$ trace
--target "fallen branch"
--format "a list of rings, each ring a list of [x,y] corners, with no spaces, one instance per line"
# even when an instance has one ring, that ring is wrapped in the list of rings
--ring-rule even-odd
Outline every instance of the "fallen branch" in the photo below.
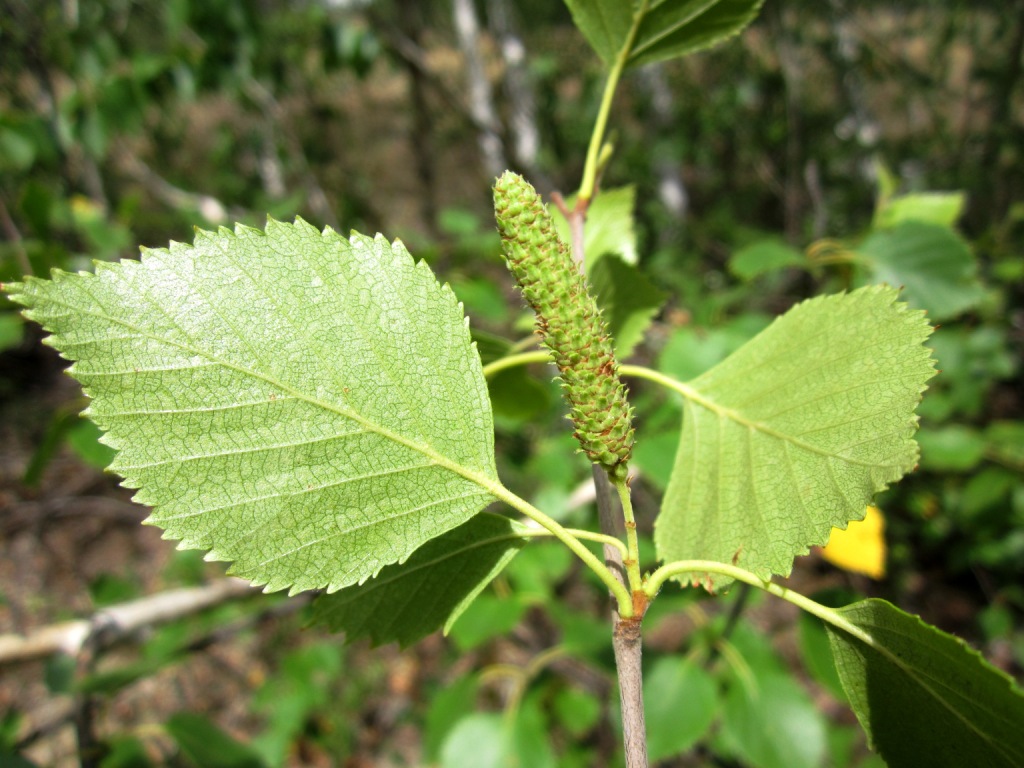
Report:
[[[89,618],[49,625],[33,631],[26,635],[12,634],[0,635],[0,666],[45,658],[60,653],[76,657],[89,645],[91,650],[109,647],[128,638],[143,629],[194,614],[228,601],[260,592],[246,581],[233,578],[227,578],[206,586],[171,590],[100,610]]]

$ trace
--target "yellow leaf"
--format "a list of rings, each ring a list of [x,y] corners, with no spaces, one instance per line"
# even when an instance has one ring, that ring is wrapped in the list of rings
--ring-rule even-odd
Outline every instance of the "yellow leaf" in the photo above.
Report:
[[[833,528],[829,542],[821,551],[825,559],[843,569],[864,574],[874,579],[881,579],[885,576],[886,560],[886,547],[884,535],[884,518],[882,513],[877,507],[869,505],[864,520],[849,523],[846,530]]]

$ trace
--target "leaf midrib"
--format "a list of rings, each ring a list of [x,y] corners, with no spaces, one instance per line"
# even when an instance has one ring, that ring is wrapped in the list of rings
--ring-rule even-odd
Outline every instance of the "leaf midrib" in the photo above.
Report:
[[[351,420],[386,439],[420,453],[436,464],[480,486],[496,497],[500,497],[504,487],[498,482],[449,458],[429,445],[410,440],[375,422],[347,408],[306,394],[268,375],[222,359],[200,348],[160,336],[139,328],[126,321],[92,309],[78,307],[66,301],[53,297],[48,297],[46,302],[66,309],[73,314],[90,316],[126,329],[136,335],[197,355],[225,368],[267,383],[295,399]]]
[[[841,609],[834,611],[836,615],[842,616],[842,623],[837,625],[887,659],[895,666],[904,671],[907,676],[930,696],[938,704],[949,712],[970,731],[974,733],[1006,757],[1013,757],[1002,750],[1000,744],[994,741],[984,732],[975,727],[971,721],[966,719],[939,695],[929,682],[937,679],[926,675],[923,671],[905,661],[876,636],[871,630],[880,630],[909,639],[914,643],[914,638],[900,632],[895,628],[864,622],[865,627],[843,617]],[[858,631],[854,632],[843,626],[847,621]],[[967,699],[970,703],[977,704],[974,700]]]
[[[890,465],[854,459],[840,454],[833,453],[800,439],[796,436],[785,434],[762,423],[746,418],[736,411],[718,404],[689,385],[673,380],[673,386],[681,394],[695,404],[716,415],[721,419],[725,419],[778,440],[789,443],[797,447],[827,458],[841,460],[852,465],[869,468],[877,468],[883,466],[899,466],[898,462]]]

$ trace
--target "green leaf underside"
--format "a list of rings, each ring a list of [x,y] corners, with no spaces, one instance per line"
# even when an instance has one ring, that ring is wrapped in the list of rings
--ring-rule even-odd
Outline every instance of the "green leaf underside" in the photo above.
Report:
[[[14,300],[30,308],[25,314],[54,334],[49,342],[74,363],[70,370],[93,400],[87,412],[107,433],[104,441],[121,451],[111,466],[136,493],[135,501],[156,506],[147,522],[160,526],[184,548],[208,549],[207,559],[235,561],[231,571],[273,590],[337,589],[366,580],[388,564],[404,561],[423,543],[462,524],[494,499],[488,488],[497,488],[491,415],[486,386],[460,305],[448,287],[439,285],[425,263],[415,263],[401,243],[354,234],[349,240],[328,229],[321,233],[299,219],[294,225],[269,220],[266,233],[249,227],[197,233],[195,244],[145,251],[141,262],[97,265],[95,275],[55,272],[52,281],[33,279],[11,287]]]
[[[649,0],[626,60],[627,66],[636,66],[678,57],[713,46],[738,33],[755,18],[764,0]],[[625,46],[633,21],[634,9],[640,4],[635,0],[631,3],[624,0],[566,0],[577,26],[606,65],[610,67]]]
[[[931,331],[922,314],[898,303],[896,290],[876,285],[848,294],[815,298],[798,305],[721,363],[687,385],[682,434],[673,471],[654,534],[660,560],[705,559],[737,564],[766,578],[773,574],[789,575],[794,557],[826,542],[833,526],[845,528],[849,521],[861,519],[872,496],[913,468],[917,459],[915,407],[935,367],[923,343]],[[724,577],[695,574],[687,578],[713,588],[729,583]]]
[[[632,4],[623,0],[564,0],[571,12],[575,24],[606,65],[611,66],[624,43],[632,22],[633,14]]]
[[[326,624],[332,631],[345,631],[348,642],[365,635],[376,645],[393,642],[408,646],[442,627],[447,631],[469,604],[511,560],[527,540],[519,536],[522,526],[504,517],[484,512],[458,527],[426,543],[403,563],[385,567],[374,579],[319,598],[314,605],[313,621]]]
[[[983,297],[983,290],[977,278],[975,259],[967,243],[953,231],[943,226],[915,221],[905,221],[891,228],[874,232],[858,247],[858,253],[871,270],[870,281],[903,287],[908,304],[927,311],[931,319],[938,321],[955,316],[976,305]]]
[[[641,23],[627,62],[628,66],[636,66],[686,55],[715,45],[739,33],[756,17],[764,0],[660,0],[651,0],[648,11]]]
[[[626,263],[616,256],[609,256],[598,261],[588,273],[588,280],[596,296],[597,302],[605,317],[614,341],[616,355],[621,360],[629,357],[640,342],[666,298],[666,294],[659,289],[636,267]]]
[[[870,599],[839,609],[838,614],[865,635],[861,638],[826,624],[840,677],[853,708],[875,748],[891,768],[960,768],[964,766],[985,766],[989,768],[1015,768],[1024,764],[1024,696],[1009,677],[986,662],[980,655],[958,639],[932,627],[882,600]]]

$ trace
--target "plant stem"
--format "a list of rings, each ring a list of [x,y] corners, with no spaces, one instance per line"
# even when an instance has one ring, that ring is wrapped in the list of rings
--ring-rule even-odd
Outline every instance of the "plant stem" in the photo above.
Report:
[[[565,532],[578,539],[591,541],[615,548],[625,559],[627,551],[626,544],[613,536],[586,530],[566,528]],[[554,535],[551,531],[543,528],[536,528],[510,535],[509,538],[524,537],[553,537]]]
[[[485,378],[489,378],[503,370],[527,364],[551,362],[551,355],[546,351],[532,351],[523,353],[509,355],[495,360],[488,364],[483,366],[483,371]]]
[[[622,508],[625,527],[627,555],[624,562],[626,569],[627,580],[630,590],[634,592],[642,589],[642,579],[639,566],[639,548],[634,515],[631,502],[630,491],[626,480],[611,481],[618,493]]]
[[[597,183],[597,176],[600,165],[604,137],[615,91],[632,49],[638,28],[647,10],[648,0],[643,0],[639,8],[635,11],[632,24],[627,36],[608,74],[599,110],[589,144],[583,177],[577,198],[577,205],[585,208],[594,194]]]
[[[646,768],[648,764],[646,741],[646,731],[642,684],[642,620],[648,600],[642,588],[642,579],[639,567],[639,553],[635,522],[628,485],[625,480],[611,481],[619,496],[625,528],[627,554],[623,562],[627,582],[634,599],[634,615],[627,617],[621,615],[614,617],[613,646],[619,684],[624,746],[627,768]]]

